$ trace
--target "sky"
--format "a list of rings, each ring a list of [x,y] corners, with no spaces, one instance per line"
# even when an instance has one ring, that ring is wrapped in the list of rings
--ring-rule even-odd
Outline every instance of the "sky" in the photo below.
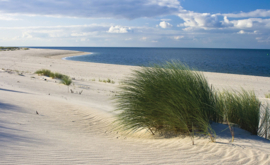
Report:
[[[75,0],[0,0],[0,46],[52,46],[113,47],[170,47],[193,48],[231,48],[270,49],[270,0]]]

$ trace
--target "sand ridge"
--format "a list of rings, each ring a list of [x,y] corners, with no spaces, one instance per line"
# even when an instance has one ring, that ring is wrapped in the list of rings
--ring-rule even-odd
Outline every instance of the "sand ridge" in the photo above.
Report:
[[[16,51],[0,52],[0,164],[270,164],[269,152],[270,148],[269,141],[259,137],[251,135],[247,132],[236,128],[235,142],[230,143],[230,135],[228,130],[221,132],[225,127],[219,124],[213,125],[217,133],[217,142],[213,143],[203,137],[196,137],[194,147],[189,137],[160,138],[146,135],[140,136],[128,136],[112,129],[111,125],[115,115],[114,108],[111,98],[117,94],[120,80],[129,75],[132,69],[136,69],[140,67],[81,62],[62,60],[62,58],[71,55],[80,55],[88,53],[62,50],[53,50],[32,49]],[[227,88],[238,89],[242,87],[255,90],[256,94],[262,99],[265,93],[270,92],[270,78],[266,77],[226,74],[203,72],[210,82],[216,89]],[[74,84],[69,87],[76,93],[68,93],[68,87],[60,84],[57,80],[35,75],[34,72],[39,69],[49,69],[54,72],[62,73],[75,78]],[[115,84],[99,82],[99,79],[109,79],[115,80]],[[81,95],[77,92],[84,90]]]

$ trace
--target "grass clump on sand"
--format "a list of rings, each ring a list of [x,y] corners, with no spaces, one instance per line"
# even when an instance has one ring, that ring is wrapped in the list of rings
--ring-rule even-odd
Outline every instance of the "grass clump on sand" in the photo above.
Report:
[[[269,104],[265,104],[267,105],[262,105],[263,108],[261,109],[260,118],[260,123],[258,131],[258,135],[265,138],[266,139],[270,139],[270,108]]]
[[[41,75],[49,77],[55,78],[55,74],[49,70],[45,69],[41,69],[43,70],[39,70],[34,73],[40,75]]]
[[[100,79],[99,78],[99,82],[109,83],[114,84],[115,84],[115,81],[112,80],[108,78],[107,81],[105,78],[104,80]],[[95,79],[94,80],[95,82]],[[92,79],[92,81],[93,81],[93,80]]]
[[[72,83],[72,81],[69,76],[64,75],[61,80],[61,83],[68,86]]]
[[[259,126],[260,118],[260,111],[261,103],[255,95],[256,94],[252,91],[249,92],[243,89],[242,90],[241,92],[237,91],[229,92],[230,91],[225,91],[221,93],[220,92],[219,103],[219,107],[217,107],[223,111],[224,117],[228,122],[236,124],[241,128],[248,131],[253,134],[257,136]]]
[[[137,70],[133,72],[132,76],[125,80],[124,79],[124,84],[121,88],[121,93],[116,99],[118,110],[121,112],[118,116],[119,127],[132,132],[141,130],[146,128],[150,130],[153,134],[157,132],[163,134],[175,134],[182,133],[191,135],[193,131],[210,135],[212,141],[214,136],[210,125],[210,121],[214,121],[218,122],[220,118],[219,114],[215,111],[215,97],[205,78],[201,73],[192,71],[185,65],[173,62],[169,64],[169,62],[163,65],[155,65],[151,67],[143,67],[142,70]]]
[[[219,97],[216,104],[218,109],[223,113],[224,121],[227,121],[227,123],[232,123],[240,128],[250,132],[250,133],[254,135],[258,135],[267,139],[269,139],[268,134],[269,134],[270,124],[270,107],[267,103],[267,105],[263,105],[261,101],[257,98],[254,92],[255,91],[247,91],[243,89],[240,91],[234,91],[230,92],[228,91],[224,91],[219,93]]]
[[[57,78],[55,79],[60,79],[62,84],[69,86],[72,82],[71,78],[69,76],[62,74],[55,72],[57,73],[50,72],[52,71],[45,69],[41,69],[43,70],[39,70],[34,73],[37,74],[42,75],[50,77],[54,79]]]
[[[267,137],[267,130],[269,130],[269,126],[266,125],[270,122],[269,114],[269,106],[264,106],[255,95],[254,91],[247,91],[243,89],[240,91],[230,91],[232,92],[227,91],[219,92],[217,101],[216,106],[222,113],[224,120],[222,121],[227,123],[230,129],[232,136],[232,142],[234,139],[234,134],[233,125],[237,125],[240,128],[250,132],[251,134],[256,135],[263,136]],[[266,132],[266,136],[264,135]]]
[[[265,98],[270,98],[270,93],[266,94],[265,93]]]
[[[65,78],[63,77],[67,77],[67,76],[56,72],[55,74],[54,72],[54,78],[61,79]]]
[[[19,50],[21,48],[17,47],[0,47],[0,50],[9,51]]]
[[[25,50],[29,50],[29,48],[25,48],[15,47],[0,47],[0,51],[8,51],[21,50],[19,49]]]
[[[263,107],[261,103],[256,97],[254,93],[243,90],[230,92],[226,90],[222,92],[216,91],[210,86],[202,73],[190,70],[188,66],[175,62],[167,62],[166,64],[160,65],[155,65],[151,67],[142,67],[141,70],[135,70],[132,75],[123,81],[123,85],[121,86],[119,95],[115,98],[118,114],[116,122],[117,128],[122,129],[130,133],[147,129],[153,134],[158,133],[162,135],[167,135],[188,134],[194,141],[194,134],[205,134],[209,136],[213,142],[215,139],[215,133],[211,127],[211,122],[224,123],[228,124],[234,139],[233,125],[237,125],[241,128],[246,130],[255,135],[262,135],[268,132],[270,119],[269,110],[269,106]]]

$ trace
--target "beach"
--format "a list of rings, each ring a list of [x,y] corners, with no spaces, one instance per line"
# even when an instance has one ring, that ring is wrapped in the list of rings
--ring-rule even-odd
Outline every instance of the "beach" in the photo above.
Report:
[[[235,127],[235,141],[230,143],[231,137],[226,125],[214,124],[213,126],[217,134],[216,143],[210,142],[208,137],[195,137],[195,145],[192,145],[190,138],[184,136],[168,138],[153,136],[150,133],[127,135],[113,129],[112,123],[115,119],[115,107],[111,97],[116,96],[122,79],[130,75],[132,71],[141,67],[62,60],[64,57],[90,54],[90,52],[83,52],[60,50],[30,49],[31,50],[0,51],[0,164],[270,164],[270,141],[254,135]],[[247,90],[253,90],[259,99],[265,103],[269,100],[264,95],[270,92],[270,77],[265,77],[218,73],[203,72],[208,81],[216,89],[224,89],[239,90],[243,88]],[[40,69],[47,69],[70,76],[74,83],[68,87],[62,84],[57,80],[35,74],[33,73]],[[102,81],[110,79],[116,83],[106,83]]]

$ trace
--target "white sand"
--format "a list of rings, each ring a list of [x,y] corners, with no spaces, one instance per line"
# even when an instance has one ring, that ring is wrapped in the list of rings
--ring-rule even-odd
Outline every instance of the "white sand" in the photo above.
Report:
[[[213,125],[218,135],[216,143],[209,142],[207,138],[195,138],[195,145],[193,146],[189,137],[180,137],[167,139],[155,137],[150,135],[138,136],[126,136],[111,129],[111,123],[114,119],[114,107],[110,98],[116,94],[119,81],[130,73],[134,69],[139,67],[91,63],[61,60],[67,56],[86,54],[81,52],[54,50],[31,49],[27,50],[0,52],[0,164],[231,164],[270,164],[270,145],[269,141],[239,129],[235,130],[235,142],[231,143],[229,129],[221,133],[219,132],[227,126],[219,124]],[[270,78],[266,77],[211,73],[204,72],[205,76],[214,87],[219,89],[226,88],[238,89],[242,87],[246,89],[253,89],[259,98],[265,101],[264,94],[270,92]],[[55,80],[33,74],[37,69],[49,69],[54,72],[62,73],[75,78],[74,84],[69,87],[76,93],[68,93],[68,88]],[[115,80],[116,84],[110,84],[97,81],[109,78]],[[14,72],[7,73],[7,69],[23,71],[23,77]],[[81,90],[83,90],[82,95],[78,94]]]

